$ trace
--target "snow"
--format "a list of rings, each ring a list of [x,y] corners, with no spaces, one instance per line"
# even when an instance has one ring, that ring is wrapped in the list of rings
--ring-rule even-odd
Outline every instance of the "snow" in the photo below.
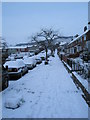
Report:
[[[88,81],[85,79],[84,79],[79,75],[75,72],[73,72],[73,73],[80,82],[86,89],[89,93],[88,88]]]
[[[19,68],[25,66],[24,62],[20,59],[19,59],[15,61],[7,61],[4,65],[4,67],[8,66],[8,68]]]
[[[79,57],[75,58],[72,58],[70,59],[76,63],[80,63],[80,65],[83,65],[84,64],[83,60]]]
[[[63,37],[55,40],[56,41],[60,43],[62,40],[62,42],[66,42],[69,43],[71,41],[72,37],[73,36],[66,38],[62,36]]]
[[[61,54],[64,55],[65,55],[65,52],[62,52],[61,50],[60,54],[61,56]]]
[[[66,65],[69,70],[73,70],[72,69],[67,63],[62,60],[62,62]]]
[[[89,30],[86,30],[85,32],[77,37],[69,43],[69,45],[81,37],[86,34]]]
[[[51,54],[51,50],[48,50],[47,54]]]
[[[36,55],[35,59],[41,59],[39,54],[37,55]]]
[[[64,45],[68,42],[63,41],[60,43],[60,46]]]
[[[44,53],[39,53],[40,58],[41,57],[45,57],[46,55],[45,51]]]
[[[23,48],[24,49],[28,47],[26,46],[10,46],[7,48],[12,49],[19,49]]]
[[[26,55],[22,58],[25,59],[29,57]]]
[[[10,56],[6,59],[7,61],[11,60],[11,61],[15,60],[15,58],[11,56]]]
[[[4,103],[6,108],[13,109],[15,109],[19,107],[23,104],[24,101],[22,96],[18,95],[20,96],[15,95],[17,96],[13,95],[15,96],[13,96],[6,98],[5,103]]]
[[[34,58],[35,57],[27,57],[29,58],[24,58],[24,60],[23,60],[25,64],[36,64],[36,62]]]
[[[46,57],[46,53],[47,52],[43,51],[37,55],[41,57]],[[51,50],[48,50],[47,54],[50,55],[51,54]]]
[[[38,61],[42,61],[42,60],[39,54],[35,56],[35,60]]]
[[[71,59],[75,64],[76,62],[75,69],[77,69],[75,70],[82,69],[82,73],[78,71],[77,73],[81,75],[83,77],[81,78],[88,79],[88,73],[89,75],[88,71],[90,70],[90,64],[87,62],[85,62],[79,57],[74,59],[72,57]],[[72,69],[74,69],[74,63],[72,66]]]
[[[5,90],[2,93],[2,101],[3,99],[2,106],[2,117],[5,118],[88,118],[88,106],[85,101],[82,97],[81,95],[81,91],[77,89],[77,88],[73,82],[72,78],[70,76],[65,68],[63,64],[60,60],[56,54],[55,53],[55,57],[50,57],[49,59],[49,63],[48,65],[44,65],[44,60],[43,63],[42,63],[32,70],[28,71],[30,72],[24,76],[17,81],[10,81],[9,87]],[[22,95],[24,100],[25,100],[24,104],[18,108],[13,110],[5,107],[5,99],[12,97],[12,95],[16,95],[17,97]]]

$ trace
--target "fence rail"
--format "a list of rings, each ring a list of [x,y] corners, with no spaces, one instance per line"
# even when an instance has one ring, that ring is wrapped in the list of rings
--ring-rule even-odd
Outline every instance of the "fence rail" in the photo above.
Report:
[[[85,63],[80,64],[79,62],[75,62],[75,61],[69,58],[67,58],[63,55],[59,55],[59,56],[61,59],[62,60],[65,62],[71,67],[72,71],[75,71],[79,74],[85,79],[86,79],[90,78],[90,64],[86,65],[83,64]]]

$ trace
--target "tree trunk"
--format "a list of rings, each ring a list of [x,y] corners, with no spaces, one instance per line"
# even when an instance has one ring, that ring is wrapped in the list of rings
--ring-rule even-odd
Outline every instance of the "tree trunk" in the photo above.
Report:
[[[46,62],[47,60],[47,47],[46,49]]]
[[[46,54],[45,65],[49,64],[48,63],[48,59],[47,52],[47,47],[44,49],[46,50]]]

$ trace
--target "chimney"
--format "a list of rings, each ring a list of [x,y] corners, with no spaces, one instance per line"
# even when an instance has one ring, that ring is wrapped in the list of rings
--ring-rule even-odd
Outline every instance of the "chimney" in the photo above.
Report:
[[[90,0],[88,3],[88,30],[90,30]]]
[[[87,29],[87,26],[84,27],[84,33]]]

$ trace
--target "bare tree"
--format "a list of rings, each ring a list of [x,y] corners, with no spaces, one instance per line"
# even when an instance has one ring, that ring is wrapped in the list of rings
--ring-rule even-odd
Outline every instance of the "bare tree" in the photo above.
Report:
[[[54,40],[59,38],[58,32],[53,30],[52,28],[48,29],[41,29],[41,31],[34,36],[32,36],[32,40],[34,41],[39,45],[40,45],[45,49],[46,53],[46,58],[45,63],[48,64],[48,55],[47,57],[48,48],[52,48],[53,50],[53,42]]]
[[[2,64],[4,64],[6,59],[8,57],[8,51],[7,51],[8,50],[8,45],[5,39],[5,38],[0,37],[0,52],[2,52]],[[1,53],[0,54],[1,54]]]
[[[6,49],[8,46],[6,41],[5,38],[0,37],[0,46],[2,49]]]

